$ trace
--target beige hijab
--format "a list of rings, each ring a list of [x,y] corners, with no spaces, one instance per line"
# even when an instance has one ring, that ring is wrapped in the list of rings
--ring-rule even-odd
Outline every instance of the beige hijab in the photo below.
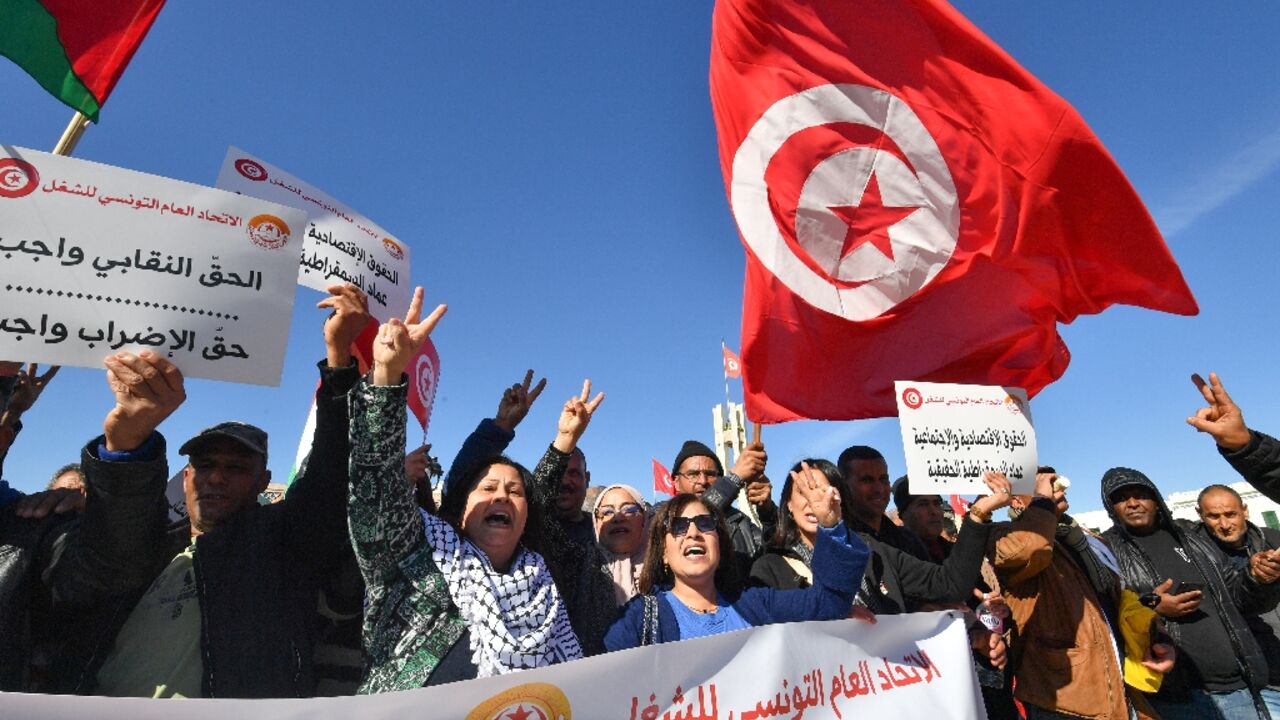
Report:
[[[604,546],[597,544],[606,561],[605,569],[614,581],[615,598],[619,608],[637,594],[638,581],[641,573],[648,542],[641,542],[636,551],[628,555],[614,553]],[[612,490],[622,490],[644,509],[645,519],[641,538],[647,538],[652,515],[651,509],[637,490],[629,485],[616,484],[605,487],[597,496],[592,508],[595,531],[598,539],[603,522],[596,516],[596,512],[603,498]]]

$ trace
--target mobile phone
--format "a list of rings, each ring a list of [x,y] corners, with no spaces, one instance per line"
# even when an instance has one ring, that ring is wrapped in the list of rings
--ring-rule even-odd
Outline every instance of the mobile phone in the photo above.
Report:
[[[1172,594],[1179,595],[1193,591],[1203,591],[1204,586],[1200,583],[1181,582],[1175,589]]]

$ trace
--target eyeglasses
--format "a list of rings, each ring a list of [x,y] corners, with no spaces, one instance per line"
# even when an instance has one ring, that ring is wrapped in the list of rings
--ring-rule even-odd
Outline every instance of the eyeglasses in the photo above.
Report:
[[[708,469],[704,470],[693,470],[677,473],[677,475],[685,477],[695,481],[700,476],[712,481],[719,476],[719,473],[713,469]]]
[[[597,508],[596,515],[600,520],[608,520],[612,518],[616,515],[620,515],[624,517],[632,517],[640,514],[644,511],[641,506],[635,503],[629,503],[617,508],[608,505]]]
[[[690,525],[694,525],[702,533],[711,533],[717,531],[717,524],[715,518],[709,514],[702,514],[691,517],[683,516],[676,517],[671,519],[669,525],[669,531],[672,536],[677,537],[681,537],[687,534]]]

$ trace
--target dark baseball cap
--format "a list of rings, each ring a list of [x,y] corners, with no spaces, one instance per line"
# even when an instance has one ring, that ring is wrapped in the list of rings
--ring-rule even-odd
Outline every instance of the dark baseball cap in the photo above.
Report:
[[[200,450],[200,446],[213,439],[220,438],[225,438],[235,441],[247,449],[262,456],[265,463],[267,458],[268,438],[267,433],[259,428],[242,422],[228,421],[205,429],[184,443],[179,450],[180,455],[189,455]]]

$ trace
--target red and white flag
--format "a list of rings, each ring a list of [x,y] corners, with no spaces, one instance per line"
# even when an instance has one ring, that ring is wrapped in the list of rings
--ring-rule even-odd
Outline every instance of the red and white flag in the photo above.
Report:
[[[967,515],[971,502],[965,499],[961,496],[957,494],[953,494],[949,496],[949,503],[957,520],[961,520]]]
[[[408,377],[408,406],[410,411],[418,421],[425,436],[428,430],[430,418],[440,378],[440,360],[436,348],[428,336],[417,354],[410,361],[406,369]],[[352,350],[357,360],[360,372],[367,373],[372,363],[372,347],[379,325],[377,319],[371,319],[353,343]]]
[[[652,460],[654,483],[654,488],[655,494],[659,493],[671,496],[677,494],[670,471],[654,458]]]
[[[737,378],[741,377],[742,371],[742,366],[740,358],[734,352],[722,345],[723,358],[724,364],[724,373],[726,378]]]
[[[1074,109],[1025,70],[958,12],[941,0],[885,2],[717,0],[713,16],[710,86],[726,190],[747,253],[741,359],[752,367],[743,384],[749,418],[768,423],[804,418],[849,419],[895,415],[893,381],[905,379],[1024,387],[1032,395],[1063,374],[1071,358],[1055,327],[1120,302],[1189,316],[1198,312],[1197,304],[1149,214],[1117,165]]]

